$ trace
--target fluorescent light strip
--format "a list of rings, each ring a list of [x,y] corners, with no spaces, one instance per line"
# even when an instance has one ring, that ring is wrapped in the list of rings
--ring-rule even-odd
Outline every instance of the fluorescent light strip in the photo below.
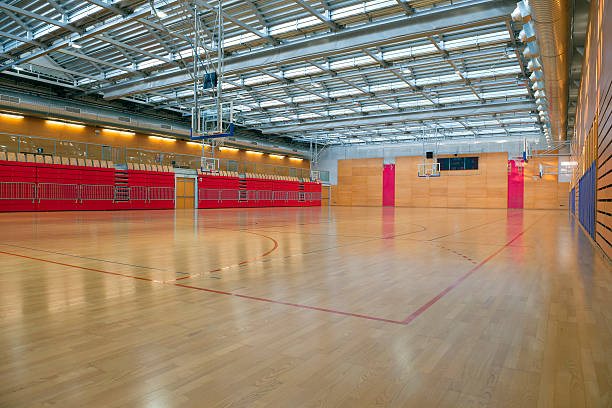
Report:
[[[25,116],[19,115],[3,113],[0,113],[0,116],[13,119],[23,119],[24,117]]]
[[[169,138],[158,136],[149,136],[149,138],[157,140],[161,140],[171,142],[176,142],[176,139]]]
[[[263,152],[255,151],[247,150],[246,153],[258,155],[263,155]]]
[[[121,130],[104,128],[102,130],[105,132],[119,134],[119,135],[130,136],[134,136],[135,134],[135,132]]]
[[[219,150],[224,151],[230,151],[235,152],[239,150],[238,148],[224,147],[219,147]]]
[[[301,158],[290,157],[289,159],[293,161],[297,161],[300,162],[304,160]]]
[[[274,158],[281,159],[285,157],[286,156],[281,155],[271,154],[269,154],[269,157]]]
[[[85,127],[85,125],[72,123],[64,122],[53,120],[46,120],[46,123],[54,125],[67,126],[81,128]]]

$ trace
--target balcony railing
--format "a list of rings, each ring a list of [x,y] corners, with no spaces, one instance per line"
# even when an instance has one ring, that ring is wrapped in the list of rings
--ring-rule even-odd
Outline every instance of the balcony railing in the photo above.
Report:
[[[118,165],[123,165],[128,163],[153,164],[169,166],[174,168],[197,169],[201,167],[202,155],[192,155],[142,149],[137,149],[92,143],[4,133],[0,133],[0,151],[33,154],[49,154],[55,156],[70,157],[103,160],[109,160]],[[242,174],[256,174],[291,177],[303,179],[311,179],[310,169],[225,159],[218,159],[219,170],[235,172]],[[321,171],[316,173],[318,178],[323,182],[329,181],[329,172]]]

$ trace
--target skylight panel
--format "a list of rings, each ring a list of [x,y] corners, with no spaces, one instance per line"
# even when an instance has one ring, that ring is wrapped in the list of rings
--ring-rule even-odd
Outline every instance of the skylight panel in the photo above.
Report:
[[[354,88],[351,88],[347,89],[329,92],[329,96],[332,97],[340,97],[361,94],[362,92]]]
[[[473,101],[479,99],[473,94],[467,94],[463,95],[455,96],[439,98],[437,102],[443,104],[450,103],[456,103]]]
[[[337,109],[335,110],[331,110],[327,113],[331,116],[336,116],[350,114],[354,113],[355,112],[349,109]]]
[[[280,116],[275,116],[277,117],[272,117],[270,118],[270,122],[274,122],[289,121],[290,119],[286,117]]]
[[[485,34],[477,34],[474,36],[453,40],[449,40],[444,42],[444,50],[454,50],[467,47],[483,45],[488,43],[497,42],[508,41],[510,38],[508,31],[505,30],[497,32]]]
[[[481,97],[485,99],[501,98],[511,96],[519,96],[528,94],[526,89],[521,87],[522,88],[510,89],[501,91],[489,92],[481,93]]]
[[[389,110],[393,108],[383,104],[378,104],[380,105],[371,105],[362,107],[361,110],[363,112],[370,112],[374,111]]]
[[[259,84],[267,82],[271,82],[275,80],[276,79],[272,77],[264,74],[265,75],[260,75],[248,78],[244,80],[244,85],[252,85]]]
[[[139,70],[144,69],[155,66],[161,65],[165,62],[164,61],[156,59],[149,59],[137,64],[137,69]]]
[[[287,70],[284,74],[286,78],[293,78],[301,76],[306,76],[323,72],[322,70],[314,66],[305,66],[307,67],[303,67]]]
[[[315,95],[303,95],[305,96],[301,96],[292,98],[293,102],[297,102],[295,103],[301,102],[318,101],[322,99],[322,97],[319,97]]]
[[[260,106],[263,107],[268,107],[281,106],[285,104],[285,103],[279,101],[273,100],[275,101],[265,101],[260,103]]]

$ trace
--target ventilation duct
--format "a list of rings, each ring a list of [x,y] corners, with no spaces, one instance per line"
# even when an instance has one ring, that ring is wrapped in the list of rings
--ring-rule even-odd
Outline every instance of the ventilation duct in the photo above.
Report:
[[[545,76],[545,85],[551,120],[551,133],[554,140],[565,140],[566,135],[568,108],[569,66],[570,20],[571,2],[567,0],[538,0],[529,2],[535,27],[540,53],[540,58]]]

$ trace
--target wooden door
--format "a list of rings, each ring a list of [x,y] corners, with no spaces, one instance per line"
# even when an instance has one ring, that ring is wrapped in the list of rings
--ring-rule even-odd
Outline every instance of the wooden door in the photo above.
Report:
[[[195,179],[191,178],[177,178],[176,185],[177,185],[176,192],[176,209],[195,209]]]

